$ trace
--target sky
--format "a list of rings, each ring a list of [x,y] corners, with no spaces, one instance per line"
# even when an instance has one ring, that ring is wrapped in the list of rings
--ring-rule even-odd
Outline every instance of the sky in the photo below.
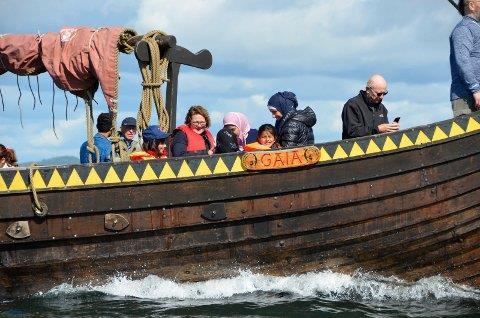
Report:
[[[142,34],[151,30],[161,30],[177,37],[177,43],[193,52],[206,48],[213,54],[213,66],[207,70],[181,66],[178,93],[177,124],[181,124],[189,107],[196,104],[205,106],[211,114],[213,134],[221,128],[223,115],[230,111],[243,112],[248,116],[252,127],[256,128],[264,123],[274,123],[266,106],[269,97],[279,91],[292,91],[297,95],[300,110],[309,105],[317,114],[317,123],[314,127],[315,143],[341,139],[341,111],[346,101],[363,89],[369,76],[376,73],[382,74],[388,82],[389,93],[384,100],[390,119],[400,116],[402,129],[451,118],[452,114],[449,98],[450,78],[448,36],[460,17],[447,0],[241,0],[206,0],[74,1],[31,0],[27,1],[0,0],[0,34],[57,32],[66,26],[87,26],[91,27],[120,26],[131,28]],[[67,92],[68,108],[63,91],[57,88],[52,94],[52,79],[45,73],[38,76],[42,106],[36,97],[35,109],[27,78],[18,77],[21,92],[20,107],[16,76],[11,73],[0,75],[0,87],[5,105],[5,110],[0,109],[0,143],[15,149],[20,162],[29,162],[62,155],[78,156],[80,146],[86,139],[85,112],[81,99],[75,112],[76,98]],[[134,55],[120,54],[119,120],[136,114],[141,97],[141,76]],[[95,116],[108,110],[103,95],[98,90],[94,98],[99,102],[94,107]],[[32,88],[36,92],[36,78],[30,77]],[[54,121],[57,138],[52,129]],[[52,96],[55,119],[52,115]]]

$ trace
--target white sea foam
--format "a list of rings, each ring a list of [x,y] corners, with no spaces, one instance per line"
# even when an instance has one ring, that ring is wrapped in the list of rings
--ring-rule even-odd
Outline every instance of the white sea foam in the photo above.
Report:
[[[179,283],[152,275],[136,280],[121,276],[111,278],[107,283],[98,285],[92,284],[74,287],[70,284],[62,284],[49,291],[46,295],[59,294],[67,294],[81,292],[100,292],[108,295],[146,299],[177,299],[182,300],[223,299],[238,295],[249,294],[257,292],[289,293],[303,297],[309,297],[320,296],[335,299],[394,300],[448,299],[469,299],[480,300],[480,291],[466,286],[455,284],[448,280],[439,276],[422,279],[415,283],[408,283],[394,277],[387,278],[369,274],[361,273],[349,275],[328,271],[314,272],[283,277],[256,274],[249,271],[241,271],[236,277],[217,279],[194,283]]]

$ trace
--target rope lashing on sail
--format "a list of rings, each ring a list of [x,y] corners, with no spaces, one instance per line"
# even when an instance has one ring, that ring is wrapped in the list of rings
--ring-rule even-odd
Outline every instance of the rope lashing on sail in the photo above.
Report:
[[[138,61],[143,80],[142,85],[143,88],[141,101],[137,116],[137,127],[139,131],[143,131],[149,124],[151,118],[152,106],[152,102],[155,104],[157,112],[158,122],[162,131],[168,131],[169,127],[169,118],[165,103],[162,97],[161,86],[164,82],[168,81],[167,76],[168,61],[166,57],[161,58],[161,53],[158,45],[154,38],[158,35],[166,35],[161,31],[156,30],[146,33],[141,40],[147,42],[150,52],[150,56],[151,58],[149,63],[140,61]]]

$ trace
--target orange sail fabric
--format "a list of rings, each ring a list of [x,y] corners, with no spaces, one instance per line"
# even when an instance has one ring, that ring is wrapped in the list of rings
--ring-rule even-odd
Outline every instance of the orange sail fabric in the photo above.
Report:
[[[40,47],[41,37],[38,35],[0,35],[0,75],[9,71],[18,75],[34,75],[42,73],[46,71],[41,59],[41,51]]]
[[[110,111],[116,110],[118,97],[118,38],[126,29],[118,27],[113,27],[96,29],[85,27],[63,28],[58,34],[52,32],[41,35],[5,35],[0,38],[0,74],[8,71],[21,75],[38,74],[46,70],[50,75],[58,87],[82,98],[87,98],[87,91],[94,93],[100,85]],[[129,34],[135,35],[134,31],[128,30]]]

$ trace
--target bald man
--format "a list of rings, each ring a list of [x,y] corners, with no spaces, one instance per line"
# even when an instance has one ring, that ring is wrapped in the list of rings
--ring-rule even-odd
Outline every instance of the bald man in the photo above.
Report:
[[[387,118],[388,111],[382,103],[384,96],[388,93],[386,80],[381,75],[375,74],[370,77],[367,83],[365,90],[361,90],[357,96],[348,100],[344,106],[342,113],[343,128],[342,135],[342,139],[347,139],[377,134],[397,131],[401,127],[395,122],[389,123]]]
[[[465,0],[459,2],[459,8],[463,18],[455,27],[450,36],[450,61],[452,82],[451,83],[451,92],[450,97],[454,116],[464,115],[480,109],[480,27],[479,23],[480,19],[480,1],[476,0]]]

